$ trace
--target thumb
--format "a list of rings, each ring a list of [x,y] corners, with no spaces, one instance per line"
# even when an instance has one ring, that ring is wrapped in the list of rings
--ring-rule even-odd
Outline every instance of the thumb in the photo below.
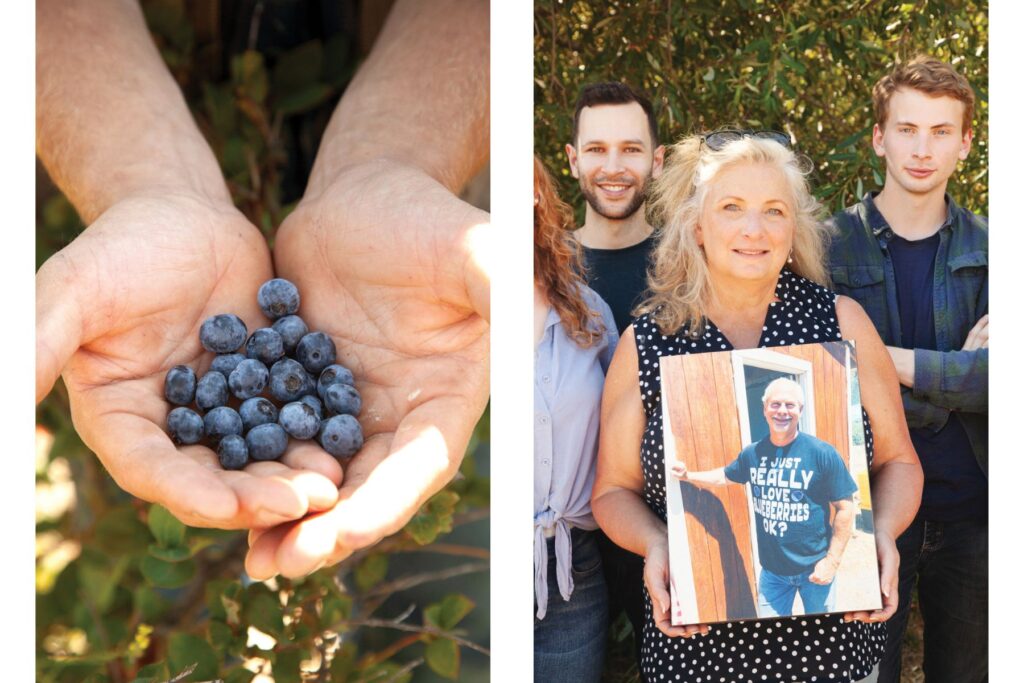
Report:
[[[73,269],[65,252],[59,252],[46,261],[37,273],[36,280],[36,403],[41,402],[50,391],[68,361],[82,343],[84,321],[78,302],[78,286]]]
[[[471,227],[466,234],[466,244],[468,255],[465,265],[465,286],[470,301],[476,313],[490,323],[490,292],[491,270],[494,264],[494,252],[493,233],[489,222],[482,222]]]

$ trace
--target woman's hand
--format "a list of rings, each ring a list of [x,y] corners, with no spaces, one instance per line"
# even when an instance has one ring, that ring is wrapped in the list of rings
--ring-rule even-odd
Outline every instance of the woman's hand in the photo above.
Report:
[[[652,604],[653,619],[657,628],[669,637],[689,637],[697,634],[706,635],[709,631],[708,624],[695,624],[680,626],[673,626],[671,612],[672,599],[668,588],[670,578],[667,543],[656,543],[649,546],[645,561],[643,580]]]
[[[860,611],[844,614],[845,621],[862,621],[867,623],[882,622],[886,621],[892,617],[898,606],[899,598],[898,593],[900,556],[894,540],[889,534],[882,531],[876,530],[875,537],[880,576],[880,586],[882,597],[882,608],[872,611]]]

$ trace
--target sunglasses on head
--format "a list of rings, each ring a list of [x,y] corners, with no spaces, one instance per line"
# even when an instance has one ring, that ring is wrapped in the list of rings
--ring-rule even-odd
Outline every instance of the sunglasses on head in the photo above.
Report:
[[[768,130],[736,129],[714,131],[703,135],[701,139],[703,144],[713,151],[718,151],[733,142],[746,138],[767,139],[775,142],[788,149],[792,148],[790,137],[786,134],[781,132]]]

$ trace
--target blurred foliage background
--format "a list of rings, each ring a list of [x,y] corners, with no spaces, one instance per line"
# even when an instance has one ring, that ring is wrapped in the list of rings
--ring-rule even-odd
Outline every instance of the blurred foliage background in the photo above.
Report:
[[[868,190],[882,188],[884,165],[869,146],[873,119],[870,89],[894,64],[924,52],[952,63],[972,83],[976,96],[974,149],[950,182],[949,191],[961,205],[985,216],[988,210],[988,2],[973,0],[898,2],[891,0],[845,0],[821,3],[810,0],[670,0],[658,3],[635,0],[537,0],[535,7],[535,150],[560,181],[563,197],[583,215],[583,202],[565,159],[564,146],[571,138],[573,109],[579,89],[586,83],[621,79],[646,93],[655,106],[662,143],[670,143],[687,134],[733,125],[786,131],[796,142],[796,149],[814,161],[813,188],[831,213],[855,202]]]
[[[988,5],[985,1],[963,0],[900,2],[891,0],[783,1],[753,0],[536,0],[534,7],[534,150],[560,182],[562,197],[576,209],[577,224],[582,224],[585,204],[566,161],[564,146],[571,141],[573,112],[579,88],[590,82],[622,80],[646,93],[655,107],[662,144],[672,143],[684,135],[732,125],[786,131],[796,142],[795,148],[813,160],[812,188],[831,213],[858,201],[866,191],[882,188],[885,167],[870,146],[873,117],[870,89],[897,62],[925,53],[950,62],[972,83],[976,97],[973,151],[951,180],[948,190],[960,205],[985,216],[988,211]],[[628,622],[622,614],[611,630],[605,681],[636,681],[637,677]],[[915,598],[905,641],[903,681],[921,682],[922,625]]]
[[[153,683],[167,681],[277,682],[486,680],[489,669],[489,412],[479,421],[457,480],[428,502],[403,531],[337,565],[298,581],[249,582],[243,573],[244,533],[185,528],[164,509],[141,502],[120,490],[74,432],[64,386],[61,382],[38,408],[36,432],[36,679],[48,683]],[[142,0],[150,31],[220,162],[236,205],[273,241],[274,230],[300,198],[326,122],[389,10],[390,2],[224,0],[220,1]],[[37,167],[37,267],[84,230],[76,211]],[[488,210],[489,186],[486,171],[467,188],[464,199]]]

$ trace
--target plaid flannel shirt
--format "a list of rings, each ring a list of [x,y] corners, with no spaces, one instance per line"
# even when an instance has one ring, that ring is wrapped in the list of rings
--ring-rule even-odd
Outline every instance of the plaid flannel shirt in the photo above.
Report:
[[[988,312],[988,220],[958,206],[947,193],[947,216],[939,231],[940,241],[935,261],[933,295],[935,334],[938,350],[914,349],[915,372],[913,388],[901,386],[908,427],[939,430],[947,423],[951,412],[956,411],[967,433],[975,456],[983,472],[988,473],[988,349],[960,351],[974,324]],[[858,301],[870,317],[884,343],[890,346],[901,346],[901,330],[892,260],[887,246],[894,233],[874,203],[875,193],[868,192],[862,201],[834,215],[832,221],[837,231],[830,248],[829,263],[835,290]]]

